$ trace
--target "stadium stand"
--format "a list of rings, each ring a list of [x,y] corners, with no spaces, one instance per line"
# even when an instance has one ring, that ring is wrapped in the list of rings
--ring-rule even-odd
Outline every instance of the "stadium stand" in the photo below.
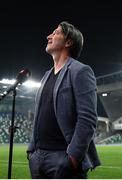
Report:
[[[16,112],[18,113],[15,113],[15,123],[14,123],[17,128],[16,127],[16,132],[14,134],[14,143],[28,143],[30,139],[31,132],[32,126],[32,122],[25,116],[20,112]],[[0,139],[0,143],[4,144],[5,143],[9,143],[9,135],[10,137],[9,129],[11,121],[11,116],[10,112],[0,112],[0,136],[1,134]]]
[[[106,138],[103,140],[99,141],[98,145],[99,144],[121,144],[122,142],[122,134],[116,134],[111,136],[107,138]]]
[[[102,143],[109,144],[122,143],[122,102],[122,71],[121,71],[98,77],[97,79],[98,91],[98,95],[103,106],[106,112],[108,119],[108,121],[105,121],[104,118],[101,118],[98,123],[98,126],[96,136],[96,142],[100,144]],[[102,121],[100,120],[103,119]]]

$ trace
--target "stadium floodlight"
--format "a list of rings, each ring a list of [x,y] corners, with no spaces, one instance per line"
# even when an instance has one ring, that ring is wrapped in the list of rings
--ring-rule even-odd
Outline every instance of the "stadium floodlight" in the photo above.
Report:
[[[33,87],[31,88],[36,87],[38,88],[40,85],[40,83],[35,81],[29,80],[25,81],[22,85],[28,87]],[[11,80],[7,79],[2,79],[0,82],[0,83],[5,84],[9,84],[7,85],[11,84],[10,85],[14,84],[16,80],[14,79]]]
[[[15,83],[16,80],[14,79],[11,80],[7,79],[2,79],[0,82],[0,83],[5,84],[11,84],[11,85]]]
[[[24,83],[22,84],[27,87],[33,87],[31,88],[36,87],[38,88],[40,85],[40,83],[30,80],[29,80]]]
[[[106,93],[103,93],[102,96],[105,97],[109,94]]]
[[[6,89],[8,87],[4,85],[2,88]]]

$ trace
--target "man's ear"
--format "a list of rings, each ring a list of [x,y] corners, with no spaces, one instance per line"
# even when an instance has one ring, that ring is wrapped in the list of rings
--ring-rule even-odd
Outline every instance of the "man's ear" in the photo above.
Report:
[[[72,40],[68,39],[70,40],[67,40],[65,46],[68,47],[72,46],[73,44]]]

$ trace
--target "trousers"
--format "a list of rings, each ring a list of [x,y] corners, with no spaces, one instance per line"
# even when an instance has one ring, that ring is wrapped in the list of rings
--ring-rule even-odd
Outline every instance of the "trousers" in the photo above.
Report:
[[[58,151],[52,150],[43,150],[39,149],[35,151],[34,152],[29,159],[29,166],[32,179],[87,179],[87,171],[84,172],[82,169],[81,162],[79,165],[77,169],[74,169],[73,165],[66,152],[67,151],[62,150]]]

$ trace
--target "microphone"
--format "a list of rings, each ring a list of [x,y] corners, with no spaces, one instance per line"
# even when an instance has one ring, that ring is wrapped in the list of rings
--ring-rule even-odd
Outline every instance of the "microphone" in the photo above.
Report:
[[[19,82],[21,84],[25,81],[30,77],[31,73],[28,69],[24,69],[20,71],[16,78],[17,84],[18,86]]]
[[[25,81],[30,77],[31,73],[28,69],[23,69],[23,71],[22,69],[16,77],[16,80],[14,84],[9,87],[4,93],[0,95],[0,101],[9,93],[14,90],[15,90],[15,89],[19,83],[20,84],[21,84]]]

